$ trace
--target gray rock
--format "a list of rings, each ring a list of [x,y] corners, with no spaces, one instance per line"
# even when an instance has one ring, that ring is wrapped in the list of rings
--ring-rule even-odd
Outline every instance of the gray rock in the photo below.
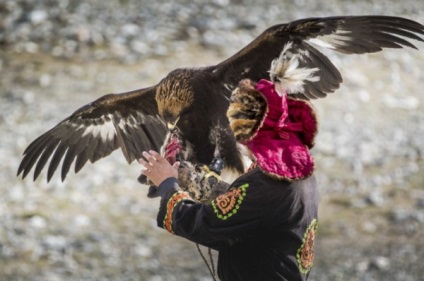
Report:
[[[391,264],[389,258],[381,256],[379,256],[372,259],[371,259],[370,263],[370,267],[381,271],[385,271],[389,269]]]
[[[369,204],[380,207],[384,205],[385,201],[383,194],[380,192],[382,191],[374,190],[367,195],[366,200]]]

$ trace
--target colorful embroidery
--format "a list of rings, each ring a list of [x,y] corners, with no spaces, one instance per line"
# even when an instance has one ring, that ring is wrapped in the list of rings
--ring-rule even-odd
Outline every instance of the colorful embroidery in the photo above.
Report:
[[[226,220],[237,212],[244,199],[246,195],[246,190],[249,185],[245,184],[237,188],[232,189],[226,193],[219,196],[214,200],[211,204],[217,217],[222,220]]]
[[[258,167],[258,163],[255,161],[254,163],[253,161],[246,172],[247,173],[251,171],[257,167]]]
[[[312,267],[314,259],[314,242],[316,231],[318,226],[318,222],[315,218],[310,224],[307,229],[304,235],[303,242],[302,246],[298,249],[296,257],[299,265],[299,268],[302,273],[306,273],[310,271]]]
[[[182,191],[178,191],[168,200],[166,214],[164,220],[164,226],[166,230],[173,234],[174,234],[172,227],[172,216],[174,209],[178,203],[182,201],[184,199],[191,199],[191,198],[188,194],[188,193]]]

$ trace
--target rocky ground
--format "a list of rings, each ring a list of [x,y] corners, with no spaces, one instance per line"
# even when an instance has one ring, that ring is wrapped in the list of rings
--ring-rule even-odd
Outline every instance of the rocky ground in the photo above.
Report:
[[[146,188],[136,183],[139,170],[138,164],[127,165],[119,151],[93,165],[88,165],[77,175],[71,174],[63,184],[57,176],[47,185],[45,176],[32,183],[31,174],[25,181],[15,176],[24,148],[34,139],[83,105],[107,93],[126,91],[151,85],[176,67],[214,64],[234,53],[270,25],[303,17],[348,14],[380,14],[404,16],[424,23],[424,3],[417,1],[328,1],[324,5],[312,0],[305,0],[290,4],[275,0],[257,1],[242,1],[216,0],[204,5],[201,1],[179,1],[173,4],[162,1],[69,1],[65,0],[33,1],[0,1],[0,156],[0,280],[143,280],[154,281],[177,280],[212,280],[194,245],[157,228],[155,220],[158,201],[146,199]],[[320,224],[316,250],[316,261],[310,280],[387,280],[412,281],[423,280],[424,239],[424,94],[424,44],[418,44],[420,51],[410,49],[389,51],[373,55],[347,56],[326,52],[343,74],[345,82],[339,91],[329,98],[315,102],[320,118],[320,132],[313,153],[317,163],[317,175],[321,192]]]

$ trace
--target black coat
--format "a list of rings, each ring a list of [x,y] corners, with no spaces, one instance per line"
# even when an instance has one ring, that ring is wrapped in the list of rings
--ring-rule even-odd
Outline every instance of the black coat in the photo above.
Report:
[[[162,197],[160,209],[158,216],[158,225],[177,235],[219,251],[218,274],[222,281],[240,281],[306,280],[312,265],[314,255],[313,248],[317,224],[318,195],[315,178],[312,176],[304,180],[292,182],[277,180],[265,175],[260,169],[256,168],[235,181],[228,192],[220,196],[209,204],[200,204],[195,202],[184,192],[179,187],[176,179],[170,178],[164,181],[159,187],[159,191]]]

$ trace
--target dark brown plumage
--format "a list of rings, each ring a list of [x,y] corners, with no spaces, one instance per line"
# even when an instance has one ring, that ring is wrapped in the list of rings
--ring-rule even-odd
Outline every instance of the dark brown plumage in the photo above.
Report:
[[[283,52],[283,60],[294,58],[298,69],[308,69],[313,72],[314,79],[304,79],[289,94],[294,98],[311,99],[324,97],[338,89],[343,78],[329,59],[312,46],[309,41],[345,54],[359,54],[377,52],[385,48],[415,47],[409,40],[423,41],[424,26],[416,22],[404,18],[385,16],[353,16],[346,17],[308,18],[270,27],[244,48],[233,56],[217,65],[201,68],[176,69],[155,86],[127,93],[106,95],[95,101],[81,108],[31,143],[25,151],[17,173],[25,177],[35,165],[34,179],[36,179],[51,157],[47,173],[47,181],[51,178],[63,158],[61,175],[64,180],[75,160],[75,172],[79,171],[87,161],[95,162],[120,147],[128,163],[140,157],[142,151],[150,149],[158,150],[162,145],[167,133],[167,128],[176,128],[183,139],[186,149],[185,159],[196,162],[209,163],[217,152],[218,145],[220,157],[224,157],[226,167],[239,173],[243,171],[243,166],[233,134],[229,128],[226,113],[231,93],[242,79],[246,78],[257,81],[263,78],[268,79],[271,62]]]

